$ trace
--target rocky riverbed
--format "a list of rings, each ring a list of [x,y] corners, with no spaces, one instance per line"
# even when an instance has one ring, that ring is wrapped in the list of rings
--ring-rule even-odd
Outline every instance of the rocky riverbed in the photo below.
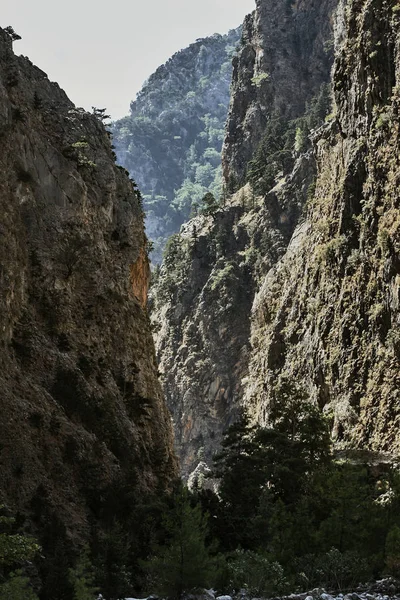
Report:
[[[294,593],[280,597],[276,597],[268,600],[395,600],[400,599],[400,581],[393,578],[386,578],[366,585],[355,586],[353,591],[348,590],[340,591],[333,591],[329,592],[322,588],[316,588],[308,592],[300,593]],[[260,598],[255,598],[250,595],[247,590],[240,590],[236,593],[231,595],[218,595],[213,589],[205,590],[198,594],[187,594],[184,600],[263,600]],[[151,595],[143,600],[160,600],[156,595]],[[124,600],[142,600],[135,598],[127,598]],[[107,600],[100,595],[97,600]]]

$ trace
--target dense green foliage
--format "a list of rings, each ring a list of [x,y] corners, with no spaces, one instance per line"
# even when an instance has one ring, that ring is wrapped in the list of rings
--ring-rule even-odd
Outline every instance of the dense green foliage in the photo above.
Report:
[[[98,592],[98,589],[95,585],[95,575],[88,548],[86,548],[80,557],[75,568],[70,570],[70,579],[74,592],[74,600],[93,600]]]
[[[119,549],[114,556],[114,566],[120,562],[128,574],[125,592],[156,592],[172,598],[199,587],[213,586],[224,593],[247,587],[252,596],[271,596],[299,589],[307,590],[320,585],[329,589],[344,589],[385,574],[398,574],[400,561],[400,477],[396,470],[388,466],[374,467],[335,459],[331,449],[328,421],[304,393],[287,380],[276,388],[268,427],[253,426],[245,416],[231,426],[224,436],[221,451],[216,457],[212,476],[219,480],[218,494],[198,487],[190,493],[179,484],[172,495],[158,498],[157,504],[142,507],[139,519],[132,521],[124,534],[114,534],[114,544]],[[110,568],[106,561],[101,564],[102,574]],[[109,598],[117,598],[116,592],[109,591]],[[115,543],[125,537],[125,544]]]
[[[266,586],[267,582],[260,578],[265,569],[257,566],[266,560],[271,574],[267,585],[274,581],[272,593],[280,593],[283,587],[309,589],[316,586],[342,589],[385,573],[397,574],[400,556],[399,527],[400,480],[396,470],[382,467],[379,473],[365,465],[333,460],[327,422],[316,407],[309,402],[306,395],[286,381],[276,390],[268,427],[250,426],[246,416],[230,428],[224,438],[220,454],[216,457],[214,474],[220,481],[218,501],[208,492],[199,493],[204,509],[217,515],[211,533],[219,542],[219,548],[227,554],[229,564],[240,560],[249,562],[249,566],[236,568],[232,584],[242,573],[240,586]]]
[[[178,598],[193,589],[212,586],[224,593],[246,588],[253,597],[281,595],[294,590],[308,590],[317,586],[342,590],[385,574],[400,575],[400,475],[396,469],[387,465],[377,467],[336,459],[332,453],[327,420],[304,392],[288,381],[284,381],[275,389],[269,413],[269,424],[264,427],[252,425],[245,414],[226,431],[219,454],[215,458],[212,477],[219,481],[218,495],[203,483],[190,492],[178,481],[173,492],[138,498],[127,489],[110,489],[110,498],[104,498],[101,510],[109,529],[94,536],[92,547],[71,559],[65,552],[60,533],[54,556],[48,556],[52,578],[45,580],[40,598],[75,600],[93,600],[98,590],[109,600],[155,592],[167,598]],[[0,600],[36,600],[36,596],[24,571],[26,561],[33,558],[38,548],[35,542],[12,530],[13,521],[2,517]],[[65,580],[62,569],[69,561],[71,565]]]
[[[15,519],[3,514],[0,518],[0,600],[37,600],[37,597],[33,590],[28,577],[26,576],[22,567],[29,561],[33,559],[40,549],[39,546],[33,538],[27,536],[13,531],[15,524]],[[0,510],[4,511],[4,506],[0,506]]]
[[[0,600],[38,600],[38,597],[33,590],[30,584],[29,578],[24,575],[22,570],[18,570],[11,573],[5,582],[0,585]]]
[[[113,138],[119,162],[128,170],[137,182],[144,195],[144,206],[147,216],[148,235],[155,243],[153,259],[159,262],[167,237],[178,231],[182,223],[188,220],[193,205],[199,204],[209,190],[219,199],[222,185],[221,164],[221,153],[229,101],[232,66],[232,56],[239,41],[241,27],[223,36],[217,34],[208,38],[201,39],[175,55],[151,76],[131,106],[130,115],[112,124]]]
[[[191,505],[189,492],[180,486],[174,497],[174,502],[172,510],[165,514],[163,524],[166,536],[163,546],[154,546],[151,558],[141,564],[148,577],[147,585],[156,592],[168,597],[179,597],[185,592],[199,587],[210,586],[215,579],[215,565],[206,546],[207,530],[207,516],[202,513],[200,504]]]
[[[318,95],[307,105],[305,113],[302,117],[289,121],[278,115],[272,115],[266,127],[264,135],[254,155],[253,159],[249,162],[247,172],[247,180],[251,183],[252,187],[257,194],[263,195],[270,191],[280,176],[286,175],[292,170],[295,157],[311,148],[310,132],[323,124],[330,110],[331,104],[330,88],[329,84],[323,84]]]

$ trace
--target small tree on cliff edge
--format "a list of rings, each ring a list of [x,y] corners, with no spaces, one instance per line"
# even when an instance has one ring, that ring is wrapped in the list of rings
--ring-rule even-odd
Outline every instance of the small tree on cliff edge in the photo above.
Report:
[[[217,211],[219,207],[217,200],[211,192],[207,192],[204,197],[203,197],[201,202],[202,204],[202,213],[207,216],[214,216]]]
[[[22,39],[15,31],[12,26],[8,26],[3,30],[7,33],[10,38],[12,42]]]

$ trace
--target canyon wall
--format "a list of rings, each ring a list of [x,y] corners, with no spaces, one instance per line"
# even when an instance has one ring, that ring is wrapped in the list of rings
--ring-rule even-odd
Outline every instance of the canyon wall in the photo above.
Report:
[[[51,522],[61,524],[69,541],[81,542],[89,538],[90,528],[101,523],[101,515],[106,503],[117,503],[128,488],[136,499],[142,493],[167,488],[177,472],[171,425],[157,376],[155,353],[146,307],[149,272],[140,195],[124,171],[115,165],[109,136],[99,118],[75,107],[56,83],[50,83],[46,75],[27,59],[13,54],[11,37],[0,29],[0,290],[0,503],[5,503],[13,514],[19,514],[29,531],[42,533]]]
[[[285,256],[266,277],[254,303],[252,322],[252,347],[246,403],[261,422],[268,420],[268,408],[273,398],[274,384],[282,378],[290,378],[302,385],[331,419],[333,436],[337,447],[355,448],[395,454],[399,452],[399,358],[400,239],[399,222],[399,119],[400,45],[399,28],[400,8],[397,3],[383,0],[355,0],[341,7],[338,34],[338,50],[333,78],[336,110],[333,120],[315,138],[315,149],[318,165],[318,177],[315,193],[309,204],[306,219],[298,229]]]
[[[222,433],[236,418],[246,390],[250,348],[252,304],[262,279],[284,254],[303,211],[316,169],[313,151],[297,154],[290,172],[277,174],[272,190],[260,196],[247,184],[209,215],[206,210],[183,227],[180,234],[170,240],[155,290],[155,310],[153,314],[161,376],[168,405],[173,415],[177,447],[183,472],[186,476],[201,458],[210,459],[219,446]],[[231,104],[224,147],[223,165],[227,188],[233,190],[246,182],[247,164],[256,152],[268,122],[278,119],[287,126],[305,114],[325,83],[329,82],[333,56],[333,13],[336,3],[332,0],[321,2],[273,3],[268,1],[258,2],[256,12],[245,20],[241,49],[235,59]]]
[[[243,26],[242,47],[234,62],[231,98],[223,150],[223,174],[228,187],[236,189],[246,182],[247,166],[263,136],[268,121],[274,116],[278,115],[289,121],[303,114],[307,103],[329,79],[333,53],[333,13],[337,6],[337,0],[300,0],[292,1],[256,0],[256,10],[246,18]]]

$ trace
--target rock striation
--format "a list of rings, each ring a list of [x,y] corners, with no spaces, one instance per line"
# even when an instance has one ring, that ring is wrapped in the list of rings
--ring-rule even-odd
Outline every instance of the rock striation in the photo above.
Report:
[[[110,139],[100,119],[75,107],[62,90],[26,58],[14,56],[10,35],[0,29],[0,291],[0,502],[25,518],[31,531],[42,531],[52,519],[64,527],[69,541],[87,540],[91,527],[100,526],[103,503],[116,500],[117,490],[131,489],[132,495],[166,488],[176,473],[170,418],[161,393],[146,305],[149,272],[140,195],[124,172],[114,164]]]
[[[254,303],[252,322],[252,352],[247,402],[259,420],[267,420],[273,382],[282,377],[293,378],[306,388],[332,420],[332,430],[337,446],[399,453],[399,420],[400,348],[399,343],[400,299],[400,210],[398,189],[399,165],[400,40],[399,31],[400,5],[382,0],[355,0],[340,7],[339,45],[333,78],[336,109],[334,119],[315,139],[318,167],[318,176],[315,194],[309,206],[306,219],[296,233],[285,256],[266,277]]]
[[[186,225],[170,250],[178,267],[176,277],[163,266],[159,285],[164,292],[157,309],[165,320],[156,340],[167,399],[174,416],[178,448],[186,474],[197,463],[197,453],[207,460],[218,445],[222,429],[233,420],[241,404],[260,424],[266,424],[277,383],[288,378],[304,388],[329,418],[336,449],[390,457],[399,453],[399,352],[400,292],[398,175],[399,171],[399,4],[382,0],[341,1],[332,19],[333,3],[296,2],[289,5],[259,2],[255,13],[245,21],[244,44],[234,67],[234,83],[224,154],[225,179],[234,181],[233,188],[247,179],[244,168],[270,116],[285,110],[292,116],[309,101],[303,94],[304,84],[294,76],[298,92],[287,89],[292,77],[286,58],[298,56],[288,43],[306,18],[310,18],[310,32],[318,32],[302,50],[305,65],[321,65],[314,73],[322,75],[322,52],[334,37],[336,56],[332,78],[333,110],[326,124],[313,133],[313,150],[297,156],[293,172],[277,178],[267,195],[256,197],[247,184],[211,216],[204,215]],[[279,37],[276,52],[270,44]]]
[[[200,459],[209,461],[219,446],[222,433],[236,418],[248,385],[252,304],[264,277],[285,253],[303,211],[316,171],[315,159],[311,151],[297,157],[293,172],[279,174],[272,189],[263,197],[255,195],[248,183],[211,215],[200,215],[182,227],[181,234],[171,239],[155,290],[155,308],[153,319],[156,329],[156,343],[166,400],[173,416],[177,448],[183,473],[187,476]],[[268,120],[278,117],[287,123],[303,114],[323,83],[329,81],[333,55],[333,19],[334,1],[284,3],[258,2],[256,12],[245,20],[241,51],[235,60],[231,104],[227,127],[223,162],[227,187],[233,189],[245,181],[246,165],[256,151]],[[299,84],[300,71],[305,79]]]
[[[233,59],[233,76],[230,106],[223,149],[223,173],[228,189],[236,190],[246,182],[247,165],[261,140],[268,122],[276,114],[288,121],[303,114],[307,104],[329,78],[333,54],[333,37],[332,16],[339,0],[299,0],[293,1],[256,0],[256,10],[246,18],[243,26],[242,45],[239,54]]]

